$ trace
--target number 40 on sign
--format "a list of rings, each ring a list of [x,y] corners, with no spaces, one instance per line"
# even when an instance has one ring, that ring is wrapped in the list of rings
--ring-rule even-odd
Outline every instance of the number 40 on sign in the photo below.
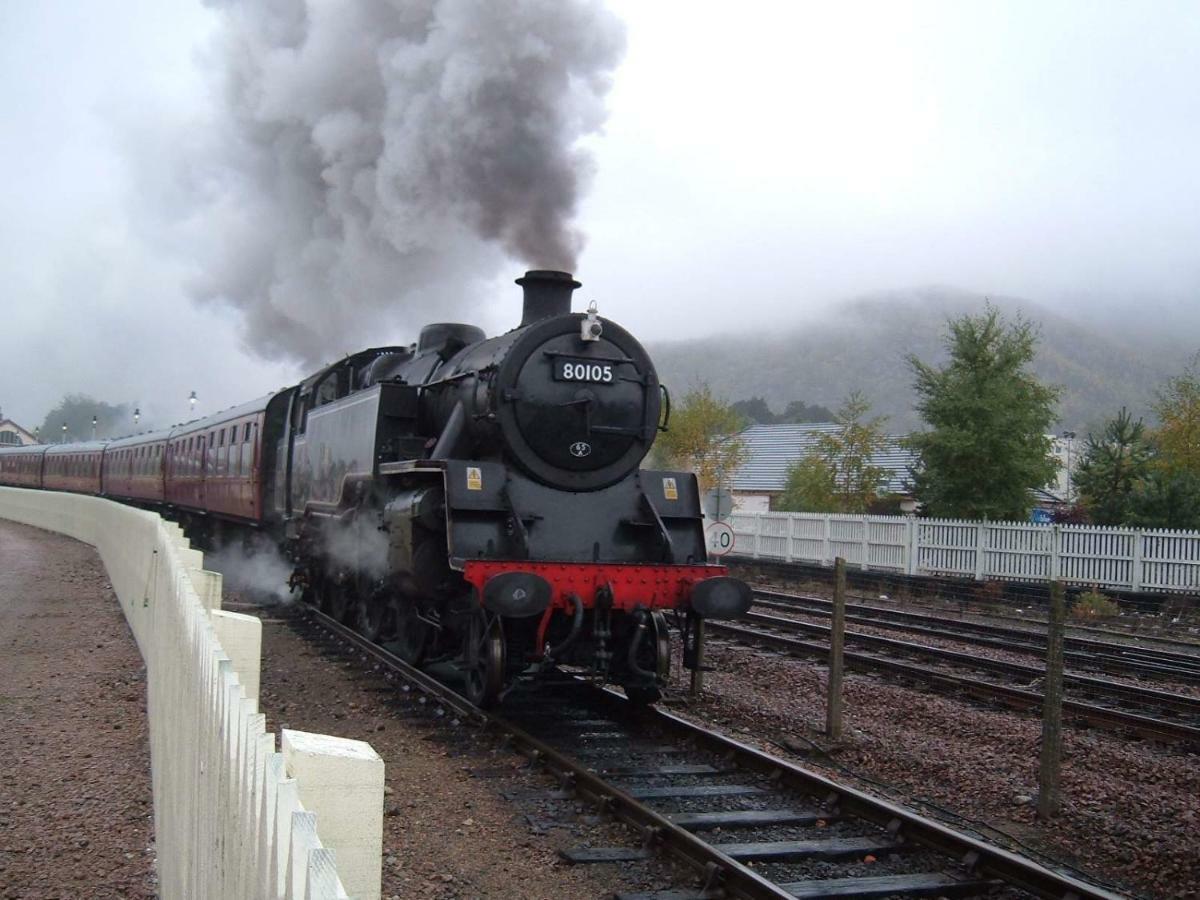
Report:
[[[709,525],[706,529],[706,541],[708,552],[718,557],[726,555],[733,549],[735,540],[734,531],[729,524],[722,522],[716,522]]]

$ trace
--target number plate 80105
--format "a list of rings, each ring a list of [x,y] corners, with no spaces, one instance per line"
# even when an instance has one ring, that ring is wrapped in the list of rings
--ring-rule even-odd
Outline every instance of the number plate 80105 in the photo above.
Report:
[[[553,377],[557,380],[562,381],[597,383],[605,384],[614,382],[614,366],[610,363],[593,362],[589,360],[565,357],[557,357],[554,361]]]

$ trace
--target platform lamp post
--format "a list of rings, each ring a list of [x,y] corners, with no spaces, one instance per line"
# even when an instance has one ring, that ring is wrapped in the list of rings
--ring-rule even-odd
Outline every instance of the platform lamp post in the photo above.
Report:
[[[35,444],[40,444],[40,426],[35,426],[35,430],[34,434],[35,440]]]
[[[190,394],[189,398],[190,410],[190,414],[194,416],[195,407],[197,402],[196,392],[193,390]]]
[[[68,427],[66,422],[64,421],[61,426],[62,436],[61,443],[65,443],[67,434]]]
[[[1066,499],[1069,504],[1073,501],[1072,471],[1072,448],[1076,433],[1072,431],[1064,431],[1061,435],[1066,443]]]
[[[134,418],[135,430],[138,426],[140,421],[140,408],[135,408],[133,416]]]
[[[95,441],[97,436],[97,432],[98,418],[94,415],[92,418],[92,440]]]

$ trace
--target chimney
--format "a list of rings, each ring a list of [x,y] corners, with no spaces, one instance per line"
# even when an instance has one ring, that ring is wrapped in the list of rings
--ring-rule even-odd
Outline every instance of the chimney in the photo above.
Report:
[[[570,273],[551,270],[530,270],[515,282],[523,288],[524,294],[523,316],[520,326],[524,327],[540,320],[556,316],[569,314],[571,310],[571,300],[573,291],[582,285],[574,279]]]

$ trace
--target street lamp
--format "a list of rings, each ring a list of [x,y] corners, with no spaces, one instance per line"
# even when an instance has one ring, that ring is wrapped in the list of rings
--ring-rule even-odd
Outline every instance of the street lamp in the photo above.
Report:
[[[97,416],[94,415],[92,418],[92,440],[95,442],[97,434],[97,427],[98,421]]]
[[[61,442],[65,443],[66,441],[67,431],[68,427],[66,422],[64,421],[61,426],[62,434],[62,440]]]
[[[40,445],[40,426],[36,426],[34,434],[35,438],[35,443]]]
[[[189,396],[190,412],[193,416],[194,414],[195,407],[197,400],[196,392],[193,390]]]
[[[1072,456],[1073,442],[1077,434],[1072,431],[1065,431],[1061,433],[1066,443],[1066,454],[1067,458],[1066,469],[1066,499],[1068,503],[1073,502],[1072,473]]]
[[[140,421],[140,408],[135,408],[134,413],[134,418],[135,428],[137,427]]]

